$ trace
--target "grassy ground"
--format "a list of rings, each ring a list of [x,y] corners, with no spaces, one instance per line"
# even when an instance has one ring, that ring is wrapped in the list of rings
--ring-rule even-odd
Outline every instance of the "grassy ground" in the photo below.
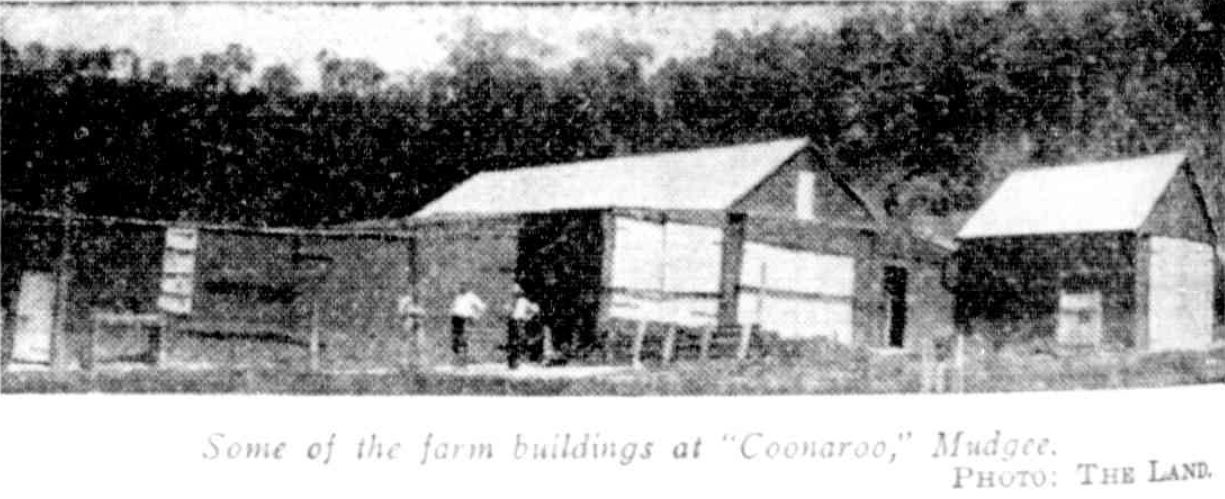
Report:
[[[865,349],[815,343],[794,345],[767,356],[745,360],[686,361],[637,369],[599,369],[586,374],[575,370],[590,367],[531,368],[511,374],[498,367],[420,370],[390,367],[360,371],[314,373],[295,366],[255,366],[220,368],[101,368],[92,373],[80,371],[8,370],[0,381],[0,391],[7,393],[205,393],[280,394],[368,394],[589,396],[822,394],[919,393],[924,383],[924,363],[913,353],[882,354]],[[1150,354],[1088,353],[1061,356],[1002,352],[984,352],[968,355],[963,376],[967,392],[990,392],[1151,387],[1225,382],[1225,346],[1205,352],[1171,352]],[[946,387],[955,375],[949,366],[943,375]]]

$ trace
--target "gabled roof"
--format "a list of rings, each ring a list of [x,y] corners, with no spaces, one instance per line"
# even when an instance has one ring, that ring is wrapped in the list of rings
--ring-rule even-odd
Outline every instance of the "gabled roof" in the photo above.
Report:
[[[970,219],[956,236],[960,239],[1005,236],[1121,231],[1134,231],[1140,228],[1186,159],[1184,153],[1172,153],[1121,160],[1078,164],[1013,172]]]
[[[808,145],[809,140],[801,138],[686,151],[639,155],[477,174],[416,213],[415,218],[446,214],[508,214],[580,209],[630,208],[689,210],[725,210]]]

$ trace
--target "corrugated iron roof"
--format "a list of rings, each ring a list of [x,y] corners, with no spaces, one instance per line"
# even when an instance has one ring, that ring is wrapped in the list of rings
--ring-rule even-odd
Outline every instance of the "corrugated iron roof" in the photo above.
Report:
[[[1005,236],[1136,230],[1140,227],[1186,158],[1184,153],[1171,153],[1121,160],[1078,164],[1013,172],[970,219],[957,235],[959,239]]]
[[[471,178],[417,212],[414,217],[448,214],[501,214],[543,212],[573,209],[630,208],[712,210],[726,209],[810,143],[802,138],[696,150],[629,156],[565,164],[481,173]]]

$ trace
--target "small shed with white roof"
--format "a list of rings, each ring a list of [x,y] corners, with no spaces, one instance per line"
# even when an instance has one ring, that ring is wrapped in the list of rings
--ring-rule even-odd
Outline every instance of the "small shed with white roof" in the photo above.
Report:
[[[1046,344],[1151,350],[1198,349],[1213,343],[1213,301],[1221,270],[1213,251],[1218,239],[1210,220],[1207,204],[1184,154],[1173,153],[1127,159],[1032,169],[1012,173],[958,232],[956,319],[963,331],[1005,343],[1034,341]]]

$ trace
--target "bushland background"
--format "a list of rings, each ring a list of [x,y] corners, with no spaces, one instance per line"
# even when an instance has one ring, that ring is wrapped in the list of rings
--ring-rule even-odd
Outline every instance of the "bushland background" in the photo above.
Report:
[[[318,47],[319,87],[307,89],[290,65],[272,64],[257,72],[253,50],[236,43],[173,60],[151,60],[127,47],[79,47],[2,43],[2,198],[10,206],[132,217],[307,226],[408,215],[477,171],[789,136],[809,136],[824,150],[826,159],[895,216],[945,215],[973,208],[1008,170],[1027,165],[1186,149],[1224,233],[1225,179],[1220,166],[1225,159],[1225,5],[1213,0],[1099,0],[1078,2],[909,3],[860,9],[830,29],[807,27],[716,33],[709,52],[657,62],[652,44],[614,34],[594,35],[588,53],[560,66],[543,64],[537,55],[551,43],[518,31],[485,30],[476,21],[464,24],[443,65],[393,78],[399,70]]]

